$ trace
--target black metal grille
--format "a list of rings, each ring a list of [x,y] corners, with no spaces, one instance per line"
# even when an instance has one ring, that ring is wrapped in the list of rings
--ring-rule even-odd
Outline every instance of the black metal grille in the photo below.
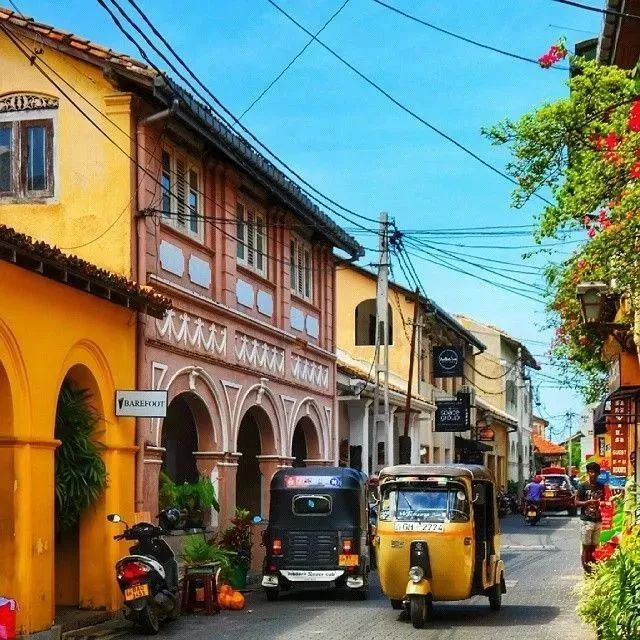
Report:
[[[324,532],[314,532],[290,532],[288,538],[287,550],[286,554],[287,558],[287,565],[296,566],[316,566],[324,568],[331,567],[337,565],[337,534]]]

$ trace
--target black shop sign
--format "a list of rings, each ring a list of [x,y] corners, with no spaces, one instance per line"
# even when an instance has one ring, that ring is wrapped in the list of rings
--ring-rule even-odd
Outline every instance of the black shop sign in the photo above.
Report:
[[[458,432],[470,430],[470,396],[466,393],[460,393],[455,400],[440,400],[436,401],[435,427],[435,432]]]
[[[463,377],[464,373],[464,361],[462,348],[453,346],[438,346],[433,348],[433,360],[434,377],[438,378],[457,377]]]

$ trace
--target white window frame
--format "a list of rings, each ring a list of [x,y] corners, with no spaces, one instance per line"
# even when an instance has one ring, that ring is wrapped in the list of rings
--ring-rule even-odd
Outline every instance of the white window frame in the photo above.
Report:
[[[161,215],[164,224],[190,237],[202,242],[204,237],[204,221],[201,216],[203,211],[202,172],[200,165],[187,155],[170,146],[163,146],[160,164],[160,181],[162,182],[165,173],[164,160],[164,154],[168,155],[170,160],[169,169],[170,186],[169,191],[170,213],[163,211]],[[192,193],[195,193],[197,199],[194,213],[197,217],[193,218],[190,213],[189,199]],[[179,170],[182,170],[184,191],[183,198],[179,197],[180,182],[178,178]],[[190,182],[191,172],[195,173],[197,180],[197,188],[193,189]],[[161,205],[164,206],[164,187],[160,187],[162,191],[161,198]],[[194,221],[196,229],[191,228]],[[184,212],[179,215],[180,211]]]
[[[292,293],[298,297],[309,302],[313,302],[313,252],[311,244],[292,233],[290,243],[290,283]]]
[[[248,201],[238,198],[236,205],[236,259],[237,263],[263,277],[267,279],[268,269],[267,265],[268,245],[266,218],[264,214],[259,208]]]

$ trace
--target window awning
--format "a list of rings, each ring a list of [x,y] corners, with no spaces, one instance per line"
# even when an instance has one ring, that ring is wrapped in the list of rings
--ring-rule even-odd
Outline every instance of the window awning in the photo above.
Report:
[[[494,449],[489,445],[478,441],[456,436],[455,439],[455,449],[460,450],[480,452],[490,452]]]

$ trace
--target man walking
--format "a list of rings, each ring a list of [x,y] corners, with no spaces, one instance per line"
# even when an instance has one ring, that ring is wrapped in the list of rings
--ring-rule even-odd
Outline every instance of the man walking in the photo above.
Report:
[[[602,518],[600,508],[600,503],[608,498],[608,487],[597,480],[601,470],[599,464],[591,461],[586,467],[589,481],[579,485],[577,493],[576,506],[581,508],[581,517],[582,564],[585,572],[590,573],[593,560],[593,554],[600,541],[601,526]]]

